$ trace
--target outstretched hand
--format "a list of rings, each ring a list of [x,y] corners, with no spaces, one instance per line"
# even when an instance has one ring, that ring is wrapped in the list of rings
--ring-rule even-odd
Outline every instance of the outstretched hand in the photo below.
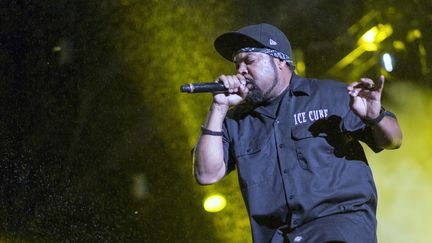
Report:
[[[351,83],[347,88],[348,92],[351,97],[350,102],[350,107],[354,113],[358,115],[361,119],[372,120],[378,117],[381,109],[381,96],[384,85],[385,78],[382,74],[376,82],[368,78],[361,78],[360,81]]]

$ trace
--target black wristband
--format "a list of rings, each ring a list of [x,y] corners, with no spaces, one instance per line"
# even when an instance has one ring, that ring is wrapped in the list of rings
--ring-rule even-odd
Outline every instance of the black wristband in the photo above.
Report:
[[[370,119],[362,119],[362,120],[366,125],[371,126],[377,125],[386,115],[386,112],[384,108],[382,106],[379,114],[378,117],[377,117],[374,119],[368,120]]]
[[[201,133],[204,135],[220,136],[223,136],[223,131],[213,131],[208,129],[203,126],[201,126]]]

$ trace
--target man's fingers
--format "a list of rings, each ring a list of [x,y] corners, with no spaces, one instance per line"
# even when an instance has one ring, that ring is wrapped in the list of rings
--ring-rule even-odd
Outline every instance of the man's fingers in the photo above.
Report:
[[[362,87],[370,89],[374,88],[375,85],[373,80],[368,78],[361,78],[360,81],[361,79],[361,83]]]
[[[240,82],[241,85],[245,86],[247,82],[244,76],[240,74],[237,74],[236,76]]]
[[[362,89],[358,88],[353,88],[355,89],[349,90],[349,95],[353,96],[351,97],[355,97],[358,96],[362,91]]]
[[[357,96],[360,90],[361,89],[357,88],[360,83],[360,82],[355,81],[357,82],[355,82],[351,83],[347,88],[349,94],[354,97]]]
[[[222,75],[214,82],[219,82],[224,84],[225,88],[229,89],[228,90],[228,93],[235,93],[239,92],[239,88],[242,86],[245,86],[246,82],[246,81],[244,78],[237,75]]]
[[[381,75],[376,83],[372,79],[368,78],[361,78],[360,81],[354,82],[350,84],[347,88],[347,89],[349,92],[350,93],[355,92],[353,91],[357,89],[364,90],[372,90],[370,91],[376,90],[380,91],[383,89],[384,83],[384,77],[385,76]]]
[[[244,85],[243,85],[239,87],[239,95],[243,98],[245,98],[247,95],[249,91],[249,89]]]
[[[223,83],[226,89],[227,88],[228,90],[229,86],[229,85],[227,81],[227,77],[224,75],[222,75],[218,77],[215,81],[217,83]]]
[[[382,91],[384,87],[385,79],[384,75],[380,75],[376,84],[376,89],[380,91],[380,92]]]
[[[360,83],[356,81],[356,82],[351,83],[347,88],[349,92],[350,91],[352,90]]]

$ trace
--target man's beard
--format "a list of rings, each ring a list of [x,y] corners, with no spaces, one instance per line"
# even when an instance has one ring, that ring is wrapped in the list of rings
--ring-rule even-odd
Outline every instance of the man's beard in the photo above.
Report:
[[[264,96],[264,92],[259,88],[256,85],[247,95],[245,99],[246,102],[252,105],[258,105],[263,103],[266,101],[266,97]]]
[[[264,104],[270,101],[272,97],[269,96],[271,96],[270,94],[278,83],[278,79],[279,78],[275,77],[272,83],[272,87],[266,92],[265,92],[260,88],[258,86],[254,85],[253,89],[248,93],[244,101],[252,105],[256,106]]]

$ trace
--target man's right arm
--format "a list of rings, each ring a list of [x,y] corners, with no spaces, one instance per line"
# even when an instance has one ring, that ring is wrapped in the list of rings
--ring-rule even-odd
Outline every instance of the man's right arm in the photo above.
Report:
[[[220,136],[201,133],[194,150],[194,175],[197,182],[202,185],[207,185],[215,183],[222,179],[226,172],[226,166],[224,158],[223,136]],[[228,90],[226,93],[218,93],[213,95],[213,102],[208,113],[206,121],[203,125],[205,129],[222,133],[224,120],[230,106],[236,105],[242,102],[245,98],[249,90],[246,86],[246,79],[241,75],[232,75],[228,76],[222,75],[214,82],[222,82]]]
[[[197,182],[202,185],[207,185],[215,183],[224,177],[226,170],[226,166],[224,160],[223,137],[206,134],[201,133],[194,151],[194,175]],[[224,119],[228,110],[228,106],[224,105],[218,105],[214,103],[211,106],[207,119],[203,127],[212,131],[222,131],[222,127]]]

